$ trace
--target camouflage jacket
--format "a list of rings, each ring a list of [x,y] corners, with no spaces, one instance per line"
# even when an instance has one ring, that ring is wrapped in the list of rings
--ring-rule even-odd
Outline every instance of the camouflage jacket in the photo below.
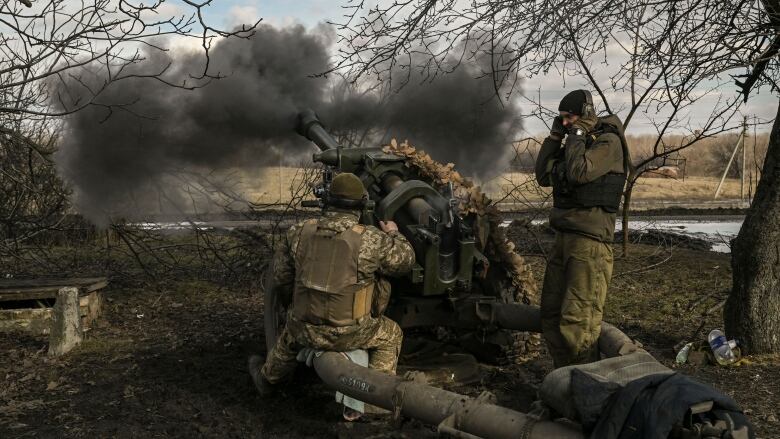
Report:
[[[415,261],[414,251],[407,239],[399,233],[385,233],[373,226],[366,226],[366,230],[362,236],[358,260],[358,283],[369,280],[376,280],[376,275],[399,276],[406,274],[410,271]],[[277,249],[274,264],[274,283],[280,287],[289,287],[290,291],[295,280],[295,257],[303,222],[291,227]],[[358,215],[350,211],[338,210],[331,210],[325,212],[318,222],[318,227],[330,229],[338,233],[348,229],[358,224]]]

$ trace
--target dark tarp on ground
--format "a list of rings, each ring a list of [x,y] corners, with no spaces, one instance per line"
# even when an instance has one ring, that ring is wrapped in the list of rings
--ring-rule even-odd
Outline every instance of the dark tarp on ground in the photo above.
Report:
[[[749,437],[753,439],[752,427],[734,400],[711,387],[680,374],[654,374],[633,381],[621,387],[575,368],[572,372],[572,391],[584,430],[591,431],[591,438],[608,439],[626,439],[631,438],[654,439],[666,439],[675,425],[681,425],[689,408],[695,404],[707,401],[714,401],[712,413],[719,419],[731,419],[734,431],[743,426],[748,426]]]

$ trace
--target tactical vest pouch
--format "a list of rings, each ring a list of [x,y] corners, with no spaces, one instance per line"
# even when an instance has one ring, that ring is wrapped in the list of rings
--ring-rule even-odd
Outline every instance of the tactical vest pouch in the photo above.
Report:
[[[627,176],[623,173],[609,173],[591,182],[580,185],[570,185],[564,173],[560,172],[563,167],[563,162],[557,163],[551,176],[553,181],[553,207],[563,209],[600,207],[611,213],[617,213]]]
[[[626,182],[626,174],[615,174],[611,173],[602,176],[591,182],[580,185],[571,185],[566,182],[556,178],[556,174],[553,174],[553,178],[557,180],[553,184],[553,206],[559,209],[572,209],[581,208],[600,207],[608,212],[613,213],[617,212],[620,205],[620,199],[623,194],[623,187]]]
[[[313,324],[337,326],[348,326],[356,323],[358,319],[370,314],[374,286],[373,282],[358,283],[358,272],[357,263],[364,226],[357,225],[350,229],[340,233],[325,229],[318,229],[316,219],[304,223],[295,257],[296,269],[296,279],[293,297],[293,314],[296,319]]]
[[[630,161],[628,149],[623,133],[611,125],[603,123],[600,133],[613,133],[620,138],[623,155],[623,173],[612,172],[604,175],[591,182],[579,185],[570,184],[566,174],[565,158],[563,154],[558,155],[552,168],[551,177],[553,189],[553,204],[554,208],[567,209],[600,207],[611,214],[618,211],[630,165]],[[598,136],[592,135],[586,138],[586,148],[590,148]]]
[[[591,182],[581,185],[569,185],[558,182],[554,187],[554,207],[563,209],[599,207],[610,213],[617,213],[626,179],[626,174],[609,173]]]

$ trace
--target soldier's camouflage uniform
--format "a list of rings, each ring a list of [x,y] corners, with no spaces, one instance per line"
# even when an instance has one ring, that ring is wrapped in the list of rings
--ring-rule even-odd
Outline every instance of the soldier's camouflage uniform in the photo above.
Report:
[[[612,244],[615,226],[616,214],[601,207],[562,208],[553,207],[550,216],[550,225],[556,232],[556,239],[546,267],[541,302],[543,334],[556,367],[598,360],[597,342],[600,332],[604,304],[612,273],[613,257]],[[558,157],[568,180],[575,185],[587,184],[607,174],[625,173],[622,142],[622,124],[616,116],[601,118],[595,128],[596,135],[579,136],[568,134],[565,145],[551,137],[545,138],[536,163],[536,179],[543,186],[552,186],[550,164]],[[610,132],[598,133],[603,124],[609,124],[621,134]]]
[[[409,272],[414,262],[414,251],[405,237],[397,232],[385,233],[372,226],[365,226],[360,242],[357,265],[357,282],[374,282],[374,291],[370,314],[347,326],[335,326],[324,324],[314,324],[296,319],[291,310],[287,323],[275,346],[270,351],[261,372],[270,383],[276,383],[290,376],[295,371],[297,354],[304,346],[327,351],[346,351],[363,348],[369,352],[369,367],[394,375],[403,335],[400,327],[392,320],[382,315],[389,299],[389,283],[381,276],[400,276]],[[292,290],[296,279],[295,258],[304,223],[299,223],[288,230],[286,237],[282,242],[275,255],[273,275],[276,287]],[[358,225],[358,216],[354,212],[330,208],[317,223],[317,229],[328,229],[339,234]]]

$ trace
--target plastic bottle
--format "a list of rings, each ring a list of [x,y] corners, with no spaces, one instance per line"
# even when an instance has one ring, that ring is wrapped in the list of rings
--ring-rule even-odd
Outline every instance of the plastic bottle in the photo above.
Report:
[[[678,353],[676,357],[676,363],[679,364],[684,364],[687,362],[691,348],[692,348],[692,343],[686,343]]]
[[[708,341],[715,357],[716,361],[721,365],[727,365],[736,361],[736,357],[731,349],[731,345],[722,332],[718,329],[713,329],[708,336]]]

